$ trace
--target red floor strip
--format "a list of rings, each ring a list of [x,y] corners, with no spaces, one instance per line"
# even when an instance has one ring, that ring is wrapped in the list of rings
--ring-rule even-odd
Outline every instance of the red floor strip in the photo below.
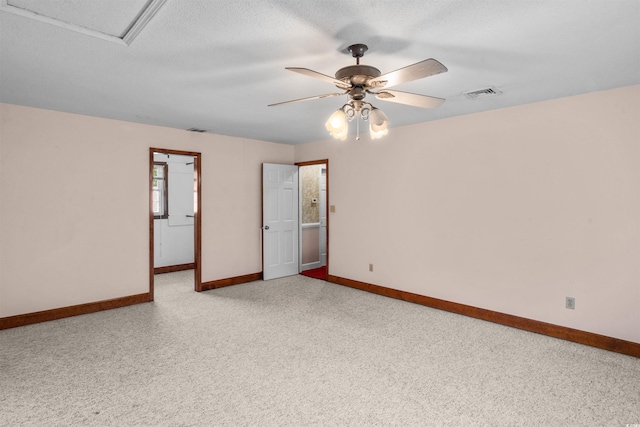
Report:
[[[324,280],[326,280],[327,274],[326,266],[324,266],[314,269],[307,270],[300,273],[300,274],[317,279]]]

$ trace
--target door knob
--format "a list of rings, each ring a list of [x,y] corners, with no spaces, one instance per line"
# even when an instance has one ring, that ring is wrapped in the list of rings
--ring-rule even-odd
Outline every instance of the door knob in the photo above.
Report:
[[[269,230],[269,226],[268,225],[264,227],[265,230]]]

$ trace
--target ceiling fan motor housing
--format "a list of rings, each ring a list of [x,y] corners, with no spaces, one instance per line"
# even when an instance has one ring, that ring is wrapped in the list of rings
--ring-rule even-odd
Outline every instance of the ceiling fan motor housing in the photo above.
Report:
[[[335,77],[337,80],[341,80],[351,84],[353,86],[365,86],[369,80],[380,76],[381,72],[375,67],[366,65],[349,65],[351,66],[343,67],[336,72]]]
[[[359,101],[363,99],[366,95],[366,91],[363,87],[359,86],[357,86],[352,88],[349,92],[350,98],[353,100]]]

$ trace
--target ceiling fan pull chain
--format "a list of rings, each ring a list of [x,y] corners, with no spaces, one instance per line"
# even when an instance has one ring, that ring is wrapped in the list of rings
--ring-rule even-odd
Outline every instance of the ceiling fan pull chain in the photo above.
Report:
[[[359,130],[360,118],[358,117],[356,118],[357,124],[356,128],[357,126],[356,140],[359,140],[360,138]]]

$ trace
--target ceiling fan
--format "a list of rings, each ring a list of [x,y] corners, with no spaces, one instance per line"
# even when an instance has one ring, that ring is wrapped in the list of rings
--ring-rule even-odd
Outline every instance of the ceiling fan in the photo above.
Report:
[[[341,68],[335,74],[335,78],[306,68],[286,67],[286,69],[333,84],[344,92],[330,93],[271,104],[268,106],[276,106],[290,103],[343,95],[348,95],[349,101],[332,115],[325,125],[332,136],[342,140],[346,139],[348,128],[347,122],[353,120],[357,114],[364,120],[369,121],[372,139],[380,138],[388,133],[388,119],[384,113],[363,99],[370,93],[377,99],[423,108],[435,108],[443,103],[445,99],[394,90],[386,89],[396,85],[446,72],[447,68],[437,60],[430,58],[382,75],[376,67],[360,64],[360,59],[369,48],[363,44],[355,44],[348,47],[349,51],[356,60],[356,65],[352,65]],[[356,139],[359,139],[359,129]]]

